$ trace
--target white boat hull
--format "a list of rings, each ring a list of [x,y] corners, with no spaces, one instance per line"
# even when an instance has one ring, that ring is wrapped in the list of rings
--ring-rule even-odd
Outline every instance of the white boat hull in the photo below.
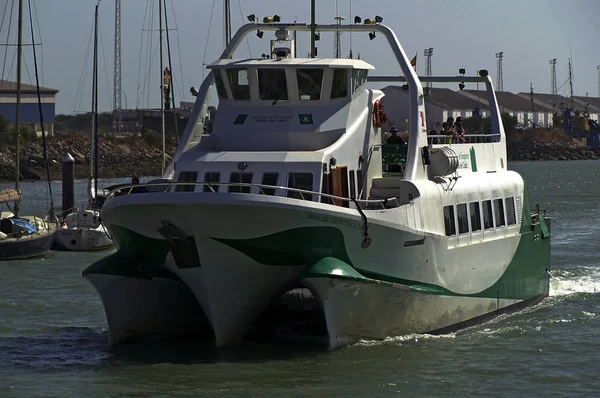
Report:
[[[199,306],[185,285],[178,281],[164,278],[145,279],[115,275],[97,274],[90,274],[85,276],[94,287],[100,296],[105,310],[108,326],[110,344],[116,344],[140,335],[152,334],[165,335],[204,335],[210,332],[210,328]]]
[[[308,287],[318,299],[324,314],[328,335],[329,347],[334,348],[340,345],[354,343],[362,339],[372,340],[404,335],[434,332],[454,326],[458,328],[468,322],[474,323],[479,318],[519,303],[522,300],[451,296],[422,293],[400,285],[369,283],[339,279],[315,277],[303,279],[303,284]]]
[[[55,235],[55,248],[59,250],[76,251],[85,251],[100,250],[113,247],[113,243],[107,233],[102,226],[95,228],[87,228],[83,227],[79,228],[60,228]]]

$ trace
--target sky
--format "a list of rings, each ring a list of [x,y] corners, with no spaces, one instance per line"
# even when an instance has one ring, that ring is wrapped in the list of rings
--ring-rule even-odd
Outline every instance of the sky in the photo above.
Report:
[[[475,74],[478,69],[488,69],[495,83],[497,70],[495,54],[503,51],[503,82],[505,91],[528,92],[531,82],[536,92],[550,93],[551,89],[551,59],[556,58],[559,93],[568,95],[568,59],[573,58],[574,95],[598,96],[598,69],[600,62],[600,0],[380,0],[376,2],[355,0],[317,0],[316,23],[333,23],[336,13],[351,21],[356,14],[364,18],[382,15],[384,23],[394,30],[409,58],[418,53],[417,72],[425,75],[424,48],[433,48],[432,67],[433,75],[456,75],[459,68],[465,68],[468,74]],[[30,0],[33,6],[34,31],[36,37],[40,75],[42,86],[58,89],[56,114],[68,114],[89,111],[91,104],[91,37],[96,0]],[[176,100],[194,101],[188,88],[200,85],[206,73],[204,65],[217,59],[224,47],[223,0],[167,0],[167,6]],[[122,106],[128,108],[160,106],[158,40],[158,0],[123,0],[122,8]],[[99,8],[100,51],[99,62],[99,111],[112,111],[114,31],[114,0],[101,0]],[[231,0],[232,26],[234,33],[250,13],[260,17],[277,14],[285,21],[309,22],[310,0]],[[342,56],[347,56],[351,43],[353,53],[377,68],[371,74],[398,74],[400,70],[387,43],[380,36],[371,41],[365,33],[343,33],[342,38]],[[17,0],[1,0],[0,5],[0,44],[16,44]],[[15,47],[0,46],[0,79],[16,80]],[[235,54],[240,57],[257,57],[268,51],[268,32],[261,40],[252,34]],[[32,46],[24,49],[25,66],[23,82],[34,83]],[[322,34],[318,44],[320,56],[333,57],[333,35]],[[308,34],[299,35],[298,55],[309,52]],[[27,6],[25,16],[24,43],[32,43]]]

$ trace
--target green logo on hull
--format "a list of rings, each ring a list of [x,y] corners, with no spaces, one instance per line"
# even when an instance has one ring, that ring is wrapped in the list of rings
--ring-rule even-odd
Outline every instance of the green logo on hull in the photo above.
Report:
[[[299,118],[300,124],[313,124],[313,119],[312,114],[299,114]]]
[[[244,124],[248,116],[248,114],[238,114],[234,122],[234,124],[240,125]]]

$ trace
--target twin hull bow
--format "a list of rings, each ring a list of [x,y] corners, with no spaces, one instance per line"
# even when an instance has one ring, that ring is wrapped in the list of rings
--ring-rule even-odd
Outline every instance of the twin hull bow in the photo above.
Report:
[[[117,252],[85,269],[84,275],[96,288],[104,304],[112,342],[116,343],[138,333],[195,334],[212,331],[219,347],[240,341],[270,304],[288,290],[299,287],[308,288],[319,304],[327,329],[329,347],[361,339],[377,339],[411,333],[442,332],[481,320],[487,316],[535,302],[548,294],[549,239],[542,238],[543,222],[522,227],[521,232],[511,237],[464,247],[449,247],[445,236],[424,233],[386,220],[406,211],[403,207],[369,213],[368,228],[371,244],[363,249],[363,221],[356,210],[287,198],[261,195],[232,195],[213,193],[168,193],[117,197],[108,202],[103,209],[103,220],[117,244]]]

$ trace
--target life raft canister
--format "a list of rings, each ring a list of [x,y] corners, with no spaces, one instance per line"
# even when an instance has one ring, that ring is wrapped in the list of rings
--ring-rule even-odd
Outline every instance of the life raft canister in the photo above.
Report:
[[[383,107],[383,105],[379,99],[375,101],[373,108],[373,124],[375,128],[379,128],[383,126],[383,125],[388,119]]]

